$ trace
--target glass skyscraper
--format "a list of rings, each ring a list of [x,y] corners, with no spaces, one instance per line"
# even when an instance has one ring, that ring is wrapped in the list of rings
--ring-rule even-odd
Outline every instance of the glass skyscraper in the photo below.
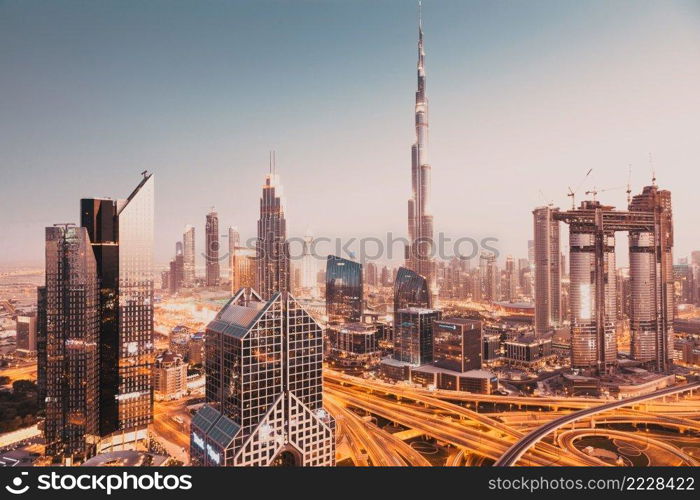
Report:
[[[327,257],[326,274],[326,307],[328,318],[330,323],[345,322],[358,322],[362,320],[363,302],[363,279],[362,264],[336,256],[330,255]]]
[[[238,291],[207,327],[205,344],[206,360],[206,403],[193,418],[191,428],[191,457],[193,465],[222,466],[273,466],[277,465],[332,466],[335,462],[335,422],[323,408],[322,353],[322,329],[289,293],[277,292],[266,302],[250,287]]]
[[[289,254],[282,188],[279,178],[272,163],[270,172],[266,177],[260,200],[260,217],[258,221],[256,250],[257,256],[257,271],[256,286],[263,298],[267,300],[277,291],[285,292],[290,290],[291,282]]]
[[[211,287],[219,286],[220,275],[219,252],[220,247],[219,236],[219,228],[218,213],[213,210],[206,215],[205,238],[205,268],[206,286]]]
[[[430,308],[432,305],[432,299],[427,281],[424,277],[409,269],[401,267],[397,273],[394,285],[394,311],[410,307],[417,307]]]
[[[154,232],[154,176],[145,172],[143,179],[127,199],[81,199],[81,224],[86,230],[95,256],[100,287],[99,316],[100,393],[99,402],[99,425],[101,438],[100,449],[119,448],[147,438],[147,427],[152,418],[152,382],[151,375],[154,355],[153,332],[153,280],[152,260]]]
[[[93,455],[98,438],[99,430],[98,400],[99,396],[99,298],[97,265],[89,243],[87,229],[72,225],[58,225],[46,228],[46,285],[42,292],[42,326],[45,336],[39,361],[42,366],[39,382],[42,387],[40,392],[44,398],[46,416],[44,427],[47,455],[66,460],[80,460]]]
[[[433,362],[433,321],[441,319],[441,311],[432,309],[412,307],[394,311],[394,359],[417,366]]]

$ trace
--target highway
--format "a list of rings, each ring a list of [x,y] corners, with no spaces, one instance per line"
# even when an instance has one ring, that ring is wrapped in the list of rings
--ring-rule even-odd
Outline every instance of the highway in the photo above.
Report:
[[[566,425],[586,417],[591,416],[615,409],[640,403],[665,396],[678,394],[700,388],[700,382],[694,382],[694,383],[662,389],[649,394],[635,397],[624,400],[611,402],[582,410],[557,418],[550,422],[545,424],[526,435],[522,439],[516,443],[496,461],[495,466],[512,466],[532,447],[549,434]]]

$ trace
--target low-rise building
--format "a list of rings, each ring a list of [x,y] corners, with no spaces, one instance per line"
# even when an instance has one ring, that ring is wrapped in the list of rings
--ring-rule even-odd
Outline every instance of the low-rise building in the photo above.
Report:
[[[181,398],[187,391],[187,365],[182,356],[171,351],[165,351],[156,357],[153,371],[154,387],[154,396],[156,400],[167,400]]]

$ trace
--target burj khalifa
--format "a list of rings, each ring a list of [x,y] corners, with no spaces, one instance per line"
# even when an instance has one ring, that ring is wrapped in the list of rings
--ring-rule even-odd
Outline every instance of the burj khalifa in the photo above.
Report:
[[[433,217],[430,210],[431,172],[431,167],[428,162],[428,102],[425,90],[425,58],[422,23],[419,4],[419,26],[417,80],[418,85],[415,100],[415,119],[416,141],[412,147],[412,195],[408,202],[408,225],[409,243],[406,249],[406,266],[426,279],[433,298],[437,298],[437,290],[435,266],[433,258],[434,249],[433,232]]]

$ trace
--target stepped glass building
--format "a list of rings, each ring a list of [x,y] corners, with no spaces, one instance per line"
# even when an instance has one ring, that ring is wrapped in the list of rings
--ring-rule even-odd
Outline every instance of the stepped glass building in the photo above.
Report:
[[[154,233],[154,176],[144,171],[144,177],[127,199],[81,199],[81,224],[87,231],[96,262],[100,291],[99,331],[100,379],[99,415],[101,440],[97,452],[131,447],[137,442],[147,440],[147,428],[152,419],[152,373],[154,358],[153,329],[153,281],[152,260]]]
[[[323,407],[322,366],[322,329],[288,292],[275,292],[267,302],[250,287],[238,291],[207,327],[205,344],[206,366],[206,403],[191,420],[191,465],[214,466],[331,466],[335,464],[335,422]]]
[[[274,156],[272,156],[270,173],[266,177],[260,200],[260,216],[257,229],[256,256],[257,263],[256,278],[257,288],[264,299],[268,300],[277,291],[286,292],[290,291],[291,282],[289,251],[289,245],[287,241],[286,223],[281,183],[274,166]]]

